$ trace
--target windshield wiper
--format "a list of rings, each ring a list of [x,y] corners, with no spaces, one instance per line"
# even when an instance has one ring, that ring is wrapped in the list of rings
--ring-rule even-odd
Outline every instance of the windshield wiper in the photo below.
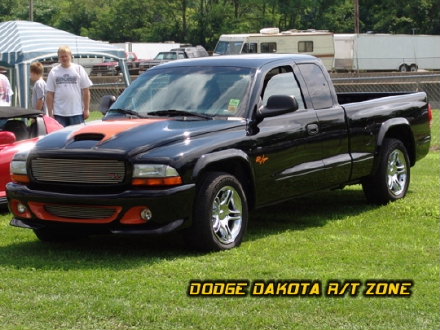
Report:
[[[212,116],[205,114],[198,113],[182,110],[175,110],[169,109],[171,110],[161,110],[150,112],[147,114],[150,116],[167,116],[171,117],[180,116],[190,116],[197,117],[205,119],[213,119]]]
[[[128,115],[137,117],[138,118],[145,118],[147,117],[143,116],[137,112],[133,110],[125,109],[110,109],[109,112],[116,112]]]

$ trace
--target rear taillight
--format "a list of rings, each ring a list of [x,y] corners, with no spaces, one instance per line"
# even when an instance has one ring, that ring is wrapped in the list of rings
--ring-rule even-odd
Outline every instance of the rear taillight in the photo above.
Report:
[[[433,113],[431,105],[428,102],[428,116],[430,127],[432,126],[433,117]]]

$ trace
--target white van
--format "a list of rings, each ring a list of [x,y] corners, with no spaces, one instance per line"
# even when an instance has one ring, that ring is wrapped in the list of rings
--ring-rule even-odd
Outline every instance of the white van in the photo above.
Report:
[[[328,70],[332,70],[335,52],[333,33],[325,30],[291,30],[280,32],[278,28],[264,28],[259,33],[247,34],[222,34],[214,50],[214,55],[236,54],[247,53],[289,53],[313,55],[321,59],[323,63]]]

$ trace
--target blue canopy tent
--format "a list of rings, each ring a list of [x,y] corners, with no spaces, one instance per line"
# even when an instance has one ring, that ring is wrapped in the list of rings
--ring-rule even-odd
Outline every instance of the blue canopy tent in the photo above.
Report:
[[[79,36],[35,22],[25,21],[9,21],[0,23],[0,66],[4,66],[8,69],[11,86],[14,92],[13,105],[18,105],[22,107],[28,108],[30,104],[30,64],[35,61],[40,61],[57,58],[57,54],[58,48],[62,45],[66,45],[70,47],[75,58],[90,57],[100,57],[118,60],[121,68],[126,86],[130,84],[130,78],[126,62],[124,50],[115,47],[107,43],[97,41],[84,37]]]

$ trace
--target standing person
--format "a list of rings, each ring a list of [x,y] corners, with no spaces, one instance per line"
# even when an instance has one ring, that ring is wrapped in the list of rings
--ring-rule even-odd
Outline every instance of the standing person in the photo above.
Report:
[[[46,89],[46,83],[43,78],[44,68],[43,64],[39,62],[33,62],[30,67],[31,79],[34,83],[32,91],[32,109],[40,110],[47,114],[47,109],[45,105]]]
[[[71,49],[67,46],[61,46],[58,50],[58,55],[60,64],[53,68],[48,75],[47,84],[47,100],[48,115],[54,117],[61,125],[66,126],[83,123],[89,116],[90,94],[89,86],[93,85],[84,68],[80,65],[72,63],[72,54]]]
[[[9,79],[3,74],[7,72],[6,71],[3,67],[0,67],[0,106],[10,106],[11,104],[13,92],[10,85]]]

